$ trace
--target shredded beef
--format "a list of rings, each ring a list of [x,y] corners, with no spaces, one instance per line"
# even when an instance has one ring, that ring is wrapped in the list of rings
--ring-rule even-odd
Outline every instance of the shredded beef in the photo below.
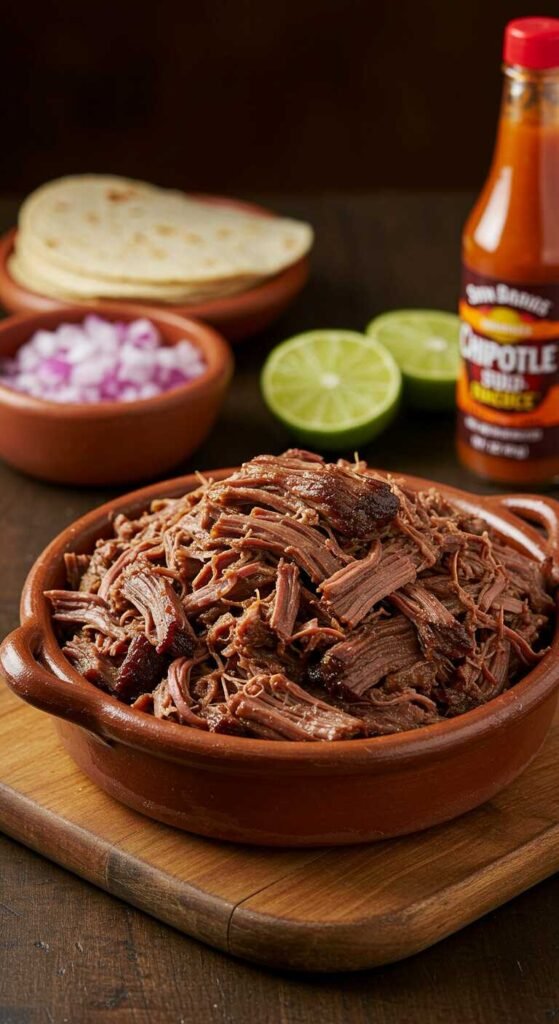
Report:
[[[439,721],[441,717],[435,703],[429,699],[422,701],[420,693],[411,688],[402,690],[397,698],[370,700],[360,702],[342,703],[344,707],[363,721],[367,735],[385,735],[397,732],[403,732]]]
[[[416,568],[412,560],[406,555],[389,552],[382,557],[381,545],[378,541],[372,552],[365,558],[354,561],[337,572],[318,587],[333,614],[350,626],[355,626],[384,598],[416,578]]]
[[[310,460],[299,451],[291,451],[281,457],[259,456],[243,467],[240,472],[233,475],[230,482],[235,487],[246,481],[247,486],[271,487],[283,494],[294,496],[302,501],[305,506],[315,509],[334,530],[347,537],[360,538],[371,536],[378,526],[387,523],[394,518],[399,508],[399,500],[391,486],[385,481],[374,476],[356,473],[342,465],[325,464],[320,458]]]
[[[248,682],[229,700],[229,707],[235,717],[250,728],[254,734],[276,739],[299,740],[333,740],[346,739],[365,734],[364,724],[358,719],[318,699],[280,674],[269,676],[260,674]]]
[[[146,636],[142,634],[132,637],[125,656],[119,668],[114,689],[124,700],[137,697],[144,691],[151,691],[161,677],[165,663]]]
[[[363,462],[326,464],[321,457],[295,449],[279,457],[261,455],[220,483],[200,477],[200,487],[180,498],[159,500],[135,520],[120,514],[113,521],[113,535],[99,540],[91,553],[65,553],[69,589],[46,592],[65,655],[85,679],[145,714],[195,729],[259,739],[325,742],[408,731],[464,713],[500,695],[544,655],[550,637],[556,574],[548,561],[539,562],[506,543],[480,518],[462,512],[433,488],[419,491],[396,479],[373,475]]]
[[[281,559],[278,565],[276,579],[276,586],[273,606],[270,618],[270,624],[282,641],[288,640],[292,634],[299,609],[300,597],[300,590],[299,573],[297,567]]]
[[[63,652],[79,673],[91,682],[103,689],[110,691],[114,689],[118,670],[109,657],[103,655],[96,645],[87,636],[78,634],[74,638],[67,641],[63,648]]]
[[[192,725],[204,729],[208,729],[207,721],[197,713],[199,703],[190,691],[191,675],[196,662],[183,657],[173,661],[168,669],[167,682],[168,693],[176,709],[180,721],[184,724]]]
[[[91,560],[91,556],[87,554],[77,554],[73,552],[67,552],[64,556],[65,569],[68,583],[73,590],[79,589],[81,579],[88,567]]]
[[[212,529],[212,538],[224,538],[239,549],[248,549],[268,551],[277,555],[287,554],[304,570],[313,582],[318,583],[341,567],[342,559],[336,550],[334,545],[317,530],[294,520],[290,520],[275,513],[265,511],[257,508],[249,515],[222,515]]]
[[[155,570],[146,567],[129,573],[124,580],[121,590],[124,597],[143,615],[146,635],[148,639],[155,647],[158,654],[169,652],[176,655],[193,653],[195,646],[195,636],[187,618],[185,610],[170,582],[165,576],[157,574]]]
[[[411,624],[402,616],[394,616],[389,618],[381,619],[352,633],[349,638],[331,647],[323,657],[319,665],[315,666],[312,676],[333,692],[338,692],[352,699],[361,697],[375,686],[386,674],[411,666],[419,661],[421,654],[416,632]]]
[[[415,625],[421,645],[427,657],[433,650],[451,658],[458,658],[467,654],[474,647],[474,640],[460,621],[422,584],[408,584],[399,592],[394,593],[391,598],[392,603]]]
[[[108,637],[114,639],[118,639],[124,637],[124,631],[112,614],[107,602],[95,594],[76,591],[54,590],[45,592],[53,607],[53,616],[56,621],[67,624],[79,624],[98,631]]]

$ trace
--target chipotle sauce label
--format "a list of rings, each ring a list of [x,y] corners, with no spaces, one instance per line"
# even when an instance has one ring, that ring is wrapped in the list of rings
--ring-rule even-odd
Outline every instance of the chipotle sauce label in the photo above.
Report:
[[[464,266],[461,306],[460,347],[462,362],[457,391],[459,438],[478,452],[518,461],[559,455],[559,285],[515,285],[477,274]]]

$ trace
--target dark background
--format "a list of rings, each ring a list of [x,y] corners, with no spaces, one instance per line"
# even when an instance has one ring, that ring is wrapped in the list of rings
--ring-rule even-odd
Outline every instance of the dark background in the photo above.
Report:
[[[502,28],[510,17],[557,12],[555,4],[498,0],[228,0],[90,3],[73,0],[37,5],[3,0],[1,79],[3,144],[0,165],[0,190],[21,195],[47,178],[78,171],[119,172],[174,186],[229,193],[296,192],[378,188],[475,188],[482,182],[490,157],[499,100]]]

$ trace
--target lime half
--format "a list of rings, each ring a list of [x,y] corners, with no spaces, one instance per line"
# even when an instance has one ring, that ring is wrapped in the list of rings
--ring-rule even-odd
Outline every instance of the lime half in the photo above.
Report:
[[[345,449],[367,443],[385,428],[396,413],[401,389],[401,375],[393,356],[373,339],[357,332],[342,330],[315,330],[294,337],[278,345],[270,354],[264,366],[261,381],[263,395],[270,410],[302,441],[324,449]]]
[[[459,317],[443,311],[410,309],[388,312],[377,317],[367,326],[367,334],[387,348],[392,353],[402,372],[404,383],[404,395],[411,404],[419,408],[430,410],[440,410],[453,409],[455,405],[455,392],[459,366]]]

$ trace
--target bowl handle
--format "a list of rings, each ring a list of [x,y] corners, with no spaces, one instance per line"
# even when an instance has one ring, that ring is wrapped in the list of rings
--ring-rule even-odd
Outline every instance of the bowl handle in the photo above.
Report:
[[[504,509],[522,519],[538,526],[543,529],[546,538],[548,551],[553,559],[559,561],[559,502],[549,497],[542,495],[523,493],[487,496],[483,499],[489,506],[494,508],[497,512]]]
[[[8,635],[0,646],[0,669],[3,673],[10,688],[21,698],[37,708],[81,726],[98,735],[100,734],[100,726],[95,711],[95,705],[98,695],[93,688],[91,693],[54,674],[41,660],[41,638],[39,628],[30,621],[18,628]]]

